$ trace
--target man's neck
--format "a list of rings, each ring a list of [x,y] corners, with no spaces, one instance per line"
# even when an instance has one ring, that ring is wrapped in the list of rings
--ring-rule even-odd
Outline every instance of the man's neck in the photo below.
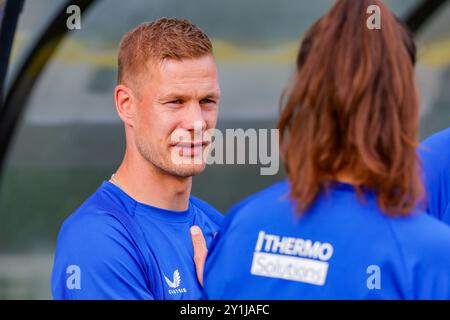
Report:
[[[130,196],[137,201],[145,204],[164,209],[176,211],[183,211],[188,209],[189,203],[189,199],[192,183],[192,177],[177,177],[169,174],[149,163],[143,159],[137,159],[125,154],[124,160],[116,172],[114,176],[113,182]]]

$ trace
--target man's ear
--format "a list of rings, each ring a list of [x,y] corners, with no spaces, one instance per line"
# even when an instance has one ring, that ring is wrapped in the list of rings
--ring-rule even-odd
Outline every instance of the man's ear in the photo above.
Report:
[[[133,126],[134,122],[135,107],[134,104],[135,103],[133,94],[130,88],[122,84],[120,84],[115,87],[115,92],[114,90],[116,109],[118,114],[122,121],[127,125]]]

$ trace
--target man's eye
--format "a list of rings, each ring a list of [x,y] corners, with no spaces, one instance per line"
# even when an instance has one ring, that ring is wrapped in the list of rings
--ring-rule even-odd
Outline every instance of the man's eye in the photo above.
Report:
[[[182,101],[179,99],[175,100],[173,100],[166,103],[170,104],[182,104]]]
[[[207,104],[214,103],[216,102],[210,99],[204,99],[200,101],[200,104]]]

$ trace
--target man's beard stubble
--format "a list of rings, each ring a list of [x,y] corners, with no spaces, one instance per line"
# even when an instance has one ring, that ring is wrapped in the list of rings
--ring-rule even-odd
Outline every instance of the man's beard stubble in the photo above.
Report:
[[[152,152],[150,148],[137,137],[136,137],[135,141],[138,151],[143,158],[151,165],[167,174],[177,177],[184,178],[195,176],[199,174],[204,171],[206,165],[202,160],[202,164],[189,165],[189,167],[185,164],[178,165],[172,162],[170,158],[164,161],[164,157],[156,152]]]

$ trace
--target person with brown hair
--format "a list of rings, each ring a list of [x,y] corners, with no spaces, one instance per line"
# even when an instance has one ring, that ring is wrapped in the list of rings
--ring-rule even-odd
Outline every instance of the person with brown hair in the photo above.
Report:
[[[198,252],[194,255],[193,245],[200,248],[206,255],[206,246],[210,244],[221,223],[222,215],[205,202],[191,195],[192,177],[202,172],[206,165],[205,156],[211,141],[204,139],[206,131],[215,127],[218,111],[220,96],[217,71],[210,40],[199,27],[186,20],[171,18],[163,18],[142,24],[125,34],[120,44],[118,62],[118,83],[115,89],[115,103],[118,114],[124,125],[126,144],[124,159],[116,172],[109,181],[105,181],[63,224],[58,239],[52,276],[52,292],[55,299],[199,299],[202,294],[200,279],[197,278],[195,260],[204,258]],[[203,233],[206,239],[198,237]]]
[[[407,29],[380,0],[338,0],[329,11],[316,22],[307,33],[297,58],[297,71],[289,90],[285,93],[284,106],[279,121],[281,151],[285,164],[287,179],[251,196],[233,208],[226,218],[222,228],[212,245],[206,262],[204,280],[206,297],[210,299],[450,299],[450,228],[421,211],[423,192],[416,149],[419,118],[419,101],[414,77],[415,45]],[[381,29],[367,28],[367,8],[377,4],[381,14]]]

